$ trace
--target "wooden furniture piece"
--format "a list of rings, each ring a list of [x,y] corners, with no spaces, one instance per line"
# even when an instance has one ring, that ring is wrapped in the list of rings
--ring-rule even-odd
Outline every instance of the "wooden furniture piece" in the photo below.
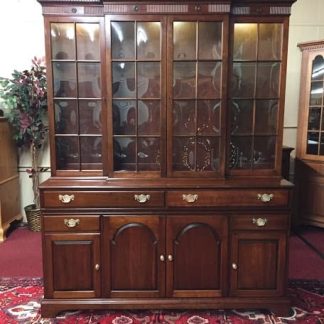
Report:
[[[45,18],[47,65],[48,69],[51,159],[52,176],[40,186],[41,193],[45,295],[42,304],[42,315],[48,317],[67,309],[258,308],[268,308],[281,314],[288,314],[289,300],[286,295],[287,271],[287,250],[293,185],[281,177],[282,140],[289,12],[293,0],[258,1],[254,0],[108,2],[99,0],[85,1],[62,1],[40,0]]]
[[[323,92],[324,86],[324,40],[300,44],[298,45],[302,53],[302,64],[299,109],[299,116],[296,155],[295,175],[296,191],[296,210],[294,220],[295,225],[305,224],[324,227],[324,111],[324,96]]]
[[[289,180],[290,180],[290,167],[291,153],[294,149],[293,147],[285,146],[283,146],[282,151],[282,171],[281,173],[283,178]]]
[[[6,233],[11,223],[15,220],[20,220],[22,217],[20,211],[20,201],[19,178],[17,164],[17,152],[15,143],[14,143],[8,122],[6,118],[0,116],[0,152],[1,150],[0,159],[0,242],[4,241],[6,237]]]

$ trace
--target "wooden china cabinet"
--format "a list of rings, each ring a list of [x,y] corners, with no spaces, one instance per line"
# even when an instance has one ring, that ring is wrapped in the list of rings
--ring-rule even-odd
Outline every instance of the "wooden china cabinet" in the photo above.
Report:
[[[40,186],[41,193],[45,295],[42,304],[42,314],[46,317],[68,309],[268,308],[280,314],[288,314],[289,300],[286,296],[288,238],[293,185],[280,177],[289,13],[293,0],[139,1],[112,2],[99,0],[40,0],[44,13],[49,93],[50,137],[52,176]]]

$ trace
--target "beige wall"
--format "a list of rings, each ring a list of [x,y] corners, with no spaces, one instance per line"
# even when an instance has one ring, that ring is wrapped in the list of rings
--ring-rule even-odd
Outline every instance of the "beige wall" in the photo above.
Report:
[[[31,59],[35,55],[39,57],[44,55],[43,19],[41,13],[41,7],[36,0],[11,0],[9,1],[0,1],[0,42],[1,46],[0,57],[0,76],[9,77],[14,68],[19,70],[30,67]],[[324,7],[324,0],[297,0],[292,9],[292,13],[290,21],[290,31],[288,61],[287,80],[286,109],[284,123],[284,144],[290,146],[295,147],[298,110],[300,65],[301,57],[299,49],[297,47],[297,43],[313,40],[324,39],[324,21],[323,17]],[[24,170],[30,166],[30,160],[28,155],[23,154],[19,157],[22,207],[32,202],[32,197],[31,182]],[[46,149],[41,165],[46,167],[49,166],[49,153]],[[48,177],[50,173],[44,173],[43,180]]]

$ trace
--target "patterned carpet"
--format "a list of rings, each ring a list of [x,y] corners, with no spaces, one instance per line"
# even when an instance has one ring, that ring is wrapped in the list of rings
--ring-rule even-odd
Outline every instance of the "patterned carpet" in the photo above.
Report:
[[[49,319],[41,318],[40,313],[40,304],[43,294],[42,279],[38,278],[30,279],[21,279],[0,278],[0,324],[14,324],[18,323],[31,324],[59,324],[92,324],[96,323],[101,324],[147,324],[152,323],[175,324],[214,324],[218,323],[225,324],[257,323],[272,324],[298,323],[317,324],[324,323],[324,281],[312,280],[294,280],[289,282],[289,292],[293,306],[291,310],[291,316],[286,318],[278,317],[268,312],[254,311],[221,310],[201,311],[123,311],[69,312],[63,313],[54,319]]]

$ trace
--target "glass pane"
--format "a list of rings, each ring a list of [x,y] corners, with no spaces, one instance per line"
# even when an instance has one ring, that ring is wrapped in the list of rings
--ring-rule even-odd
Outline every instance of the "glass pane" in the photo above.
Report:
[[[251,100],[237,100],[231,102],[231,134],[252,134],[253,124],[253,101]]]
[[[306,152],[307,154],[318,155],[319,136],[319,132],[308,132],[307,139],[307,147]]]
[[[256,97],[261,98],[277,98],[279,95],[279,76],[281,63],[258,63],[257,84]]]
[[[146,100],[144,101],[138,101],[138,133],[142,135],[160,135],[160,101]]]
[[[51,23],[51,35],[52,57],[54,59],[62,60],[71,59],[75,60],[75,38],[74,23]]]
[[[308,130],[320,130],[320,124],[321,112],[321,108],[311,108],[309,111],[308,126]]]
[[[160,62],[143,62],[141,63],[137,63],[137,67],[138,79],[137,83],[138,89],[138,98],[160,98]]]
[[[221,78],[222,72],[222,64],[219,62],[199,62],[198,67],[198,98],[221,98],[221,88],[222,82]]]
[[[178,171],[194,171],[196,162],[195,143],[195,137],[173,137],[173,170]]]
[[[79,103],[80,125],[80,134],[100,134],[102,129],[101,108],[101,101],[80,100]]]
[[[111,41],[112,55],[112,59],[135,59],[135,27],[134,22],[111,22]]]
[[[281,60],[282,34],[282,24],[267,23],[265,24],[259,24],[259,28],[258,59],[260,60]]]
[[[270,169],[274,168],[275,157],[276,137],[274,136],[260,136],[254,138],[254,153],[253,166],[254,168],[263,169]]]
[[[311,84],[310,101],[310,105],[322,105],[323,93],[323,82],[312,82]]]
[[[137,155],[138,161],[138,167],[140,171],[155,170],[160,170],[160,138],[147,137],[145,138],[139,138],[138,141],[138,151]]]
[[[70,137],[72,136],[67,136],[63,137],[59,136],[56,139],[56,164],[58,169],[63,170],[79,170],[79,165],[80,159],[78,149],[79,145],[78,144],[78,137],[76,136]]]
[[[316,57],[313,62],[312,75],[312,80],[323,80],[324,78],[324,60],[323,56],[320,55],[316,56]]]
[[[173,86],[173,94],[175,98],[195,98],[196,94],[196,62],[174,62],[173,81],[174,79]]]
[[[216,100],[198,100],[197,105],[197,133],[200,135],[220,135],[220,121],[221,105],[220,101]]]
[[[256,60],[257,56],[257,24],[251,23],[234,23],[234,34],[233,57],[234,60]]]
[[[112,85],[113,97],[118,98],[116,97],[123,98],[135,98],[136,93],[135,88],[135,64],[130,62],[116,62],[112,64],[113,83]]]
[[[197,146],[196,169],[198,171],[214,171],[219,169],[220,163],[219,157],[220,153],[220,145],[218,137],[197,137]]]
[[[252,137],[250,136],[239,137],[237,136],[233,136],[232,135],[230,144],[231,148],[230,153],[229,166],[230,168],[241,169],[250,169],[252,166]]]
[[[320,151],[320,155],[324,155],[324,133],[322,132],[321,133]]]
[[[198,53],[199,59],[210,60],[222,59],[222,23],[218,22],[199,22],[199,29],[198,33],[199,47]]]
[[[77,106],[77,102],[73,100],[54,100],[55,124],[55,134],[78,134],[78,123]]]
[[[255,79],[256,67],[256,63],[233,63],[232,82],[232,97],[245,98],[250,98],[254,97],[255,87]]]
[[[78,60],[99,60],[100,58],[99,32],[99,24],[89,23],[76,23],[77,43],[77,56]]]
[[[258,100],[256,101],[255,124],[255,133],[262,134],[273,134],[275,135],[277,131],[277,120],[278,106],[278,102],[275,100]]]
[[[160,59],[160,40],[161,22],[137,22],[137,59]]]
[[[173,34],[174,56],[174,60],[184,60],[196,59],[196,22],[173,22]]]
[[[79,97],[82,98],[101,98],[101,88],[100,67],[100,63],[78,63],[78,79],[79,85],[78,83]]]
[[[93,136],[91,137],[80,137],[81,160],[81,170],[101,169],[102,168],[101,164],[102,158],[102,137]]]
[[[53,64],[53,71],[54,97],[77,97],[76,84],[76,68],[75,63],[57,62]]]
[[[135,125],[136,127],[136,101],[132,100],[113,100],[113,130],[114,134],[119,135],[134,135],[136,130]]]
[[[117,171],[122,171],[120,170],[129,171],[135,171],[136,169],[136,143],[135,138],[131,137],[114,137],[114,170]]]
[[[176,135],[195,135],[196,131],[195,101],[189,100],[184,101],[173,101],[173,133]]]

